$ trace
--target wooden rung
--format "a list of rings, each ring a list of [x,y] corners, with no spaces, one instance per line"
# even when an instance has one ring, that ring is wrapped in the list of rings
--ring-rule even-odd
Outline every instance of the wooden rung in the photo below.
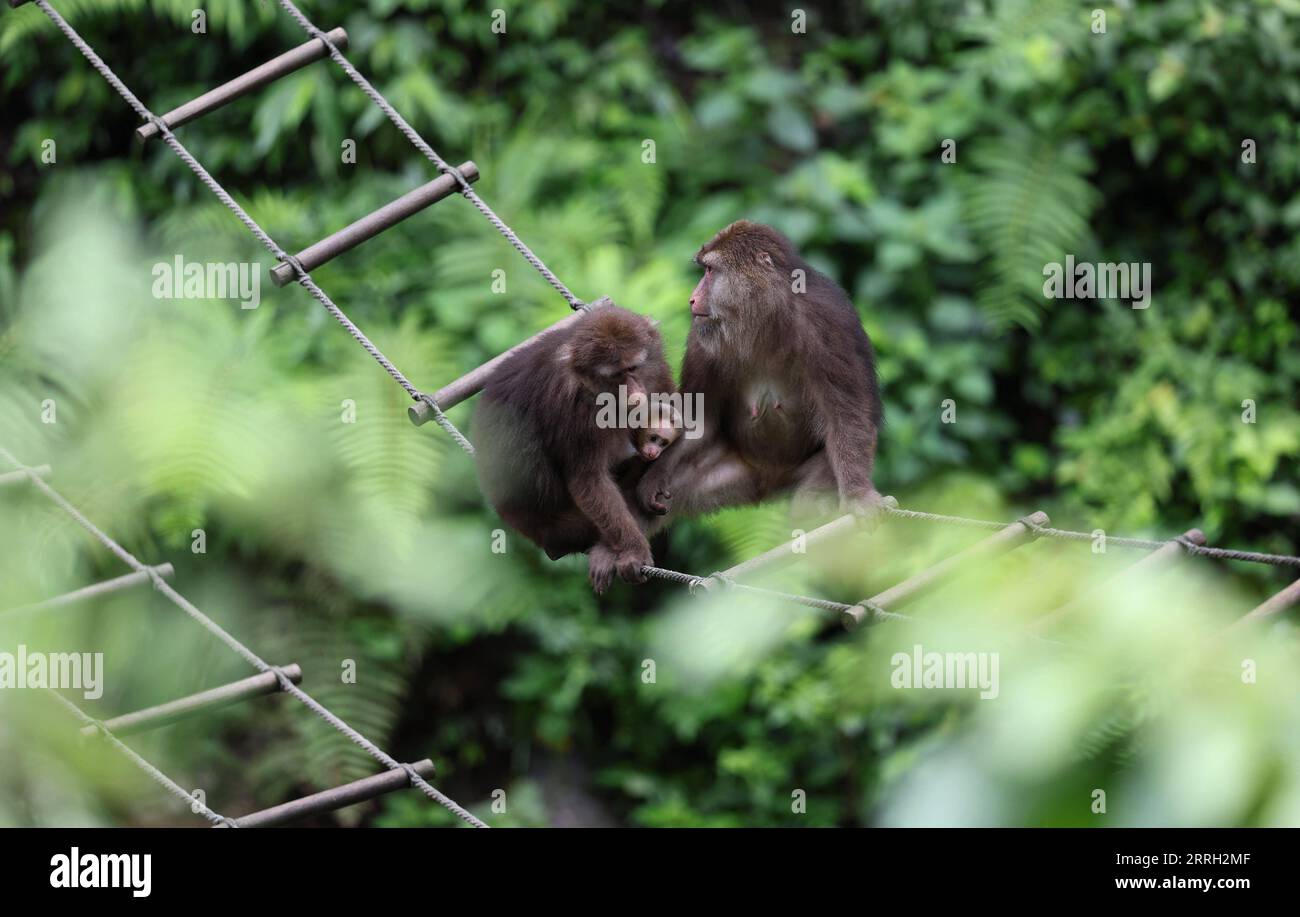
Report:
[[[432,396],[442,410],[447,410],[480,392],[497,368],[508,358],[553,332],[566,328],[581,319],[586,310],[578,310],[467,373],[435,392]],[[419,426],[433,419],[433,414],[428,405],[421,401],[408,406],[407,413],[412,423]],[[609,297],[602,297],[588,305],[588,310],[613,304]]]
[[[35,603],[0,610],[0,614],[7,614],[51,609],[122,590],[150,582],[151,578],[146,572],[134,572],[113,579],[104,581]],[[164,578],[170,578],[174,573],[174,569],[170,562],[150,568]]]
[[[793,560],[802,558],[804,554],[794,552],[795,540],[791,539],[761,554],[746,560],[722,572],[722,575],[730,579],[737,579],[770,568],[778,568]],[[859,529],[859,519],[852,515],[845,515],[803,534],[802,545],[805,549],[847,536]],[[881,500],[886,507],[897,507],[897,500],[891,496],[885,496]]]
[[[1028,629],[1031,633],[1039,633],[1050,628],[1113,588],[1139,579],[1153,575],[1184,554],[1185,546],[1177,541],[1170,541],[1122,570],[1112,578],[1031,623]],[[1204,545],[1206,541],[1205,535],[1198,529],[1190,529],[1182,536],[1196,545]]]
[[[1300,580],[1297,580],[1265,601],[1240,619],[1234,624],[1243,624],[1250,621],[1255,621],[1274,616],[1300,603]]]
[[[309,272],[375,236],[403,220],[460,190],[460,183],[450,174],[443,175],[407,193],[333,234],[303,250],[295,256],[304,269]],[[291,264],[284,262],[271,269],[272,280],[278,286],[283,286],[298,278]],[[467,161],[456,167],[469,183],[477,181],[480,174],[475,162]]]
[[[723,571],[723,575],[732,579],[738,579],[764,569],[779,567],[783,563],[802,556],[794,553],[794,540],[792,539]],[[846,536],[854,531],[857,527],[858,520],[853,515],[845,515],[806,533],[803,539],[803,544],[805,548]]]
[[[7,472],[0,475],[0,487],[19,484],[30,481],[30,479],[26,470],[17,470],[19,471]],[[32,467],[31,471],[40,477],[48,477],[51,473],[51,467],[47,465]]]
[[[843,613],[842,621],[849,630],[857,627],[868,614],[871,605],[888,611],[937,587],[961,567],[977,560],[988,559],[1019,547],[1032,538],[1032,528],[1018,521],[936,564],[921,571],[904,581],[866,600],[866,604],[855,606]],[[1040,511],[1025,517],[1036,526],[1044,526],[1050,523],[1049,515]]]
[[[400,768],[391,770],[234,819],[235,825],[241,828],[272,827],[311,815],[329,812],[410,786],[408,774]],[[432,760],[425,759],[411,764],[417,774],[426,779],[436,775]],[[223,824],[214,827],[229,827]]]
[[[305,43],[268,61],[232,80],[215,88],[163,115],[161,119],[169,128],[174,129],[221,107],[255,90],[328,55],[328,47],[316,37]],[[329,41],[342,50],[347,48],[348,39],[345,29],[337,28],[327,33]],[[137,128],[136,135],[139,141],[144,142],[159,134],[157,126],[151,121]]]
[[[176,699],[163,704],[119,716],[104,722],[104,726],[112,733],[119,736],[140,732],[165,725],[187,717],[263,695],[274,693],[281,688],[274,671],[260,674]],[[300,684],[302,677],[301,667],[296,663],[282,667],[282,671],[293,684]],[[99,731],[95,725],[82,727],[81,733],[89,738]]]

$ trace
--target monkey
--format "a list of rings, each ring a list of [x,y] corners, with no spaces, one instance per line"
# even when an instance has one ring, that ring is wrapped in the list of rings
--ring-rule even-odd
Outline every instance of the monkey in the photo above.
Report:
[[[698,250],[694,260],[704,271],[690,298],[691,323],[679,386],[684,396],[703,394],[701,433],[647,469],[637,484],[636,500],[642,511],[662,517],[647,530],[652,533],[672,516],[699,515],[724,506],[754,503],[789,491],[796,513],[810,513],[828,498],[837,498],[840,510],[871,521],[883,502],[871,479],[883,412],[872,344],[848,295],[834,281],[809,266],[786,236],[766,225],[741,219],[725,228]]]
[[[639,473],[629,471],[628,483],[621,487],[615,473],[631,457],[640,462],[664,452],[662,429],[644,433],[598,422],[599,405],[622,393],[629,402],[676,391],[658,330],[648,318],[609,304],[592,310],[567,327],[544,335],[503,362],[485,386],[475,414],[476,466],[482,491],[504,521],[542,548],[553,561],[571,553],[588,552],[590,582],[597,593],[604,592],[616,574],[627,582],[643,582],[641,567],[653,562],[645,531],[650,518],[636,506],[632,488]]]

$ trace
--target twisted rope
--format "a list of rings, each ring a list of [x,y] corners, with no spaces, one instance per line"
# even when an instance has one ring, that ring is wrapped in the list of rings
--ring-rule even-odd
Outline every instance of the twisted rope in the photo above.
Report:
[[[46,689],[49,693],[85,726],[94,727],[101,737],[131,761],[138,768],[171,793],[189,805],[210,822],[214,824],[224,824],[237,828],[233,820],[214,811],[194,797],[145,759],[124,743],[106,727],[103,722],[90,716],[73,702],[54,689]]]
[[[1105,535],[1105,544],[1134,549],[1154,550],[1171,543],[1179,543],[1190,554],[1227,560],[1300,568],[1300,557],[1198,545],[1181,535],[1176,538],[1163,540],[1113,536]],[[1025,518],[1010,522],[1000,522],[909,510],[886,506],[883,511],[897,518],[941,523],[987,530],[1000,530],[1018,522],[1024,524],[1034,536],[1076,541],[1093,541],[1096,537],[1091,533],[1040,526]]]
[[[277,667],[268,664],[169,585],[155,569],[144,564],[98,527],[30,468],[20,462],[4,447],[0,445],[0,456],[20,470],[26,473],[33,484],[115,555],[135,571],[148,575],[156,590],[260,672],[274,672],[282,691],[291,695],[390,770],[405,770],[412,785],[474,827],[488,827],[483,822],[374,744],[296,685]]]
[[[914,620],[909,616],[887,611],[866,601],[852,604],[796,594],[740,583],[723,573],[715,573],[702,577],[656,566],[646,565],[641,568],[641,572],[649,577],[685,585],[694,596],[719,588],[773,598],[817,609],[843,613],[855,608],[866,608],[873,620]]]

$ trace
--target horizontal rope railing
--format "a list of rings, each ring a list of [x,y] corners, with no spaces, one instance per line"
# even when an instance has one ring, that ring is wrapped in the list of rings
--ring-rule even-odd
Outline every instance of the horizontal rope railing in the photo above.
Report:
[[[1284,555],[1211,547],[1200,544],[1182,545],[1188,553],[1211,558],[1300,568],[1300,556]],[[982,528],[992,530],[1005,528],[1015,523],[999,522],[895,508],[883,510],[891,516],[906,519],[944,523],[959,526]],[[1179,538],[1159,540],[1103,535],[1106,545],[1145,550],[1155,550],[1167,545],[1181,543]],[[1094,541],[1099,537],[1093,533],[1059,529],[1044,526],[1037,530],[1038,536],[1077,541]]]
[[[844,613],[861,606],[814,597],[784,592],[737,582],[720,572],[704,576],[699,576],[648,565],[641,568],[641,572],[647,576],[687,586],[694,593],[707,592],[720,588],[747,594],[764,596],[822,610]],[[872,620],[913,620],[908,616],[882,610],[870,613]]]
[[[431,785],[406,765],[401,764],[289,680],[282,671],[268,664],[169,585],[156,573],[96,526],[60,494],[15,458],[4,446],[0,446],[0,457],[20,470],[28,471],[33,483],[112,553],[137,572],[148,573],[156,589],[190,617],[261,673],[274,672],[283,691],[293,696],[355,744],[391,770],[405,770],[412,782],[427,796],[475,827],[488,827],[482,821]],[[47,0],[35,0],[43,4]]]
[[[1204,544],[1205,536],[1199,529],[1191,529],[1178,538],[1164,543],[1143,558],[1125,567],[1114,576],[1031,623],[1031,630],[1040,633],[1057,625],[1068,617],[1115,590],[1117,586],[1135,582],[1152,576],[1186,553],[1190,553],[1190,549]]]
[[[915,574],[904,581],[868,599],[844,612],[843,624],[850,629],[857,627],[868,614],[878,615],[899,604],[910,601],[937,587],[959,570],[977,561],[991,558],[1016,548],[1036,538],[1036,532],[1050,520],[1046,513],[1035,512],[957,553]]]

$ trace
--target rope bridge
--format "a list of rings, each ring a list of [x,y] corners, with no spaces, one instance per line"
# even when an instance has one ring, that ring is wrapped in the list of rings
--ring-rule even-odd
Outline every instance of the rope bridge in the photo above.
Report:
[[[607,305],[607,297],[587,304],[576,296],[471,187],[481,174],[472,160],[455,167],[441,157],[342,53],[348,44],[345,30],[321,31],[289,0],[277,1],[310,37],[307,42],[159,117],[147,108],[47,0],[33,1],[145,123],[135,132],[142,143],[158,136],[279,261],[270,273],[277,286],[297,280],[414,400],[407,414],[416,426],[433,420],[470,456],[474,446],[444,413],[479,392],[501,362],[520,349],[576,320],[582,312]],[[89,730],[99,734],[169,791],[185,800],[214,824],[235,826],[273,824],[313,811],[326,811],[410,783],[475,827],[487,826],[423,779],[433,772],[432,763],[400,764],[296,686],[297,667],[272,667],[206,616],[166,582],[171,566],[147,567],[101,531],[41,479],[48,467],[28,468],[0,446],[0,452],[19,472],[0,476],[0,484],[29,479],[136,572],[32,607],[42,607],[147,582],[256,668],[260,676],[104,723],[93,719],[60,694],[56,696]],[[570,315],[431,394],[416,387],[313,280],[309,272],[410,216],[459,191],[578,314]],[[290,254],[266,232],[184,146],[172,130],[324,57],[330,57],[442,175],[296,254]],[[289,693],[386,766],[389,772],[240,819],[228,819],[202,805],[118,739],[112,727],[145,727],[196,711],[276,690]],[[1036,512],[1009,523],[908,510],[886,497],[883,517],[989,530],[987,537],[875,596],[850,604],[740,583],[740,579],[797,557],[795,543],[783,544],[724,571],[703,577],[649,565],[642,569],[646,576],[687,586],[693,594],[718,588],[768,597],[839,614],[845,626],[909,619],[894,609],[947,582],[958,570],[1043,538],[1092,542],[1092,533],[1051,528],[1046,513]],[[1300,569],[1300,557],[1208,547],[1201,531],[1193,529],[1171,540],[1107,537],[1106,544],[1151,552],[1111,581],[1147,575],[1185,554]],[[1273,616],[1300,602],[1299,579],[1243,617],[1242,622]],[[860,526],[854,517],[844,516],[805,534],[803,547],[845,537]],[[1077,602],[1043,616],[1036,629],[1059,622]],[[29,0],[9,0],[17,7]]]
[[[91,731],[100,733],[109,743],[168,790],[187,802],[214,824],[232,827],[270,823],[262,812],[236,820],[212,811],[122,743],[115,732],[126,727],[134,731],[171,722],[180,717],[276,689],[288,693],[389,769],[402,775],[399,785],[411,784],[471,825],[486,828],[484,823],[424,779],[433,773],[430,761],[411,764],[397,761],[296,685],[302,676],[297,666],[273,667],[233,636],[166,582],[163,568],[147,566],[104,532],[44,480],[37,470],[23,464],[1,444],[0,457],[18,469],[29,481],[134,571],[135,577],[119,577],[111,589],[102,584],[93,594],[97,595],[147,581],[173,604],[265,676],[252,686],[245,680],[108,722],[95,720],[58,692],[50,691]],[[336,794],[356,793],[356,783],[329,792]],[[67,603],[68,595],[27,609]],[[326,811],[323,807],[297,811]]]

